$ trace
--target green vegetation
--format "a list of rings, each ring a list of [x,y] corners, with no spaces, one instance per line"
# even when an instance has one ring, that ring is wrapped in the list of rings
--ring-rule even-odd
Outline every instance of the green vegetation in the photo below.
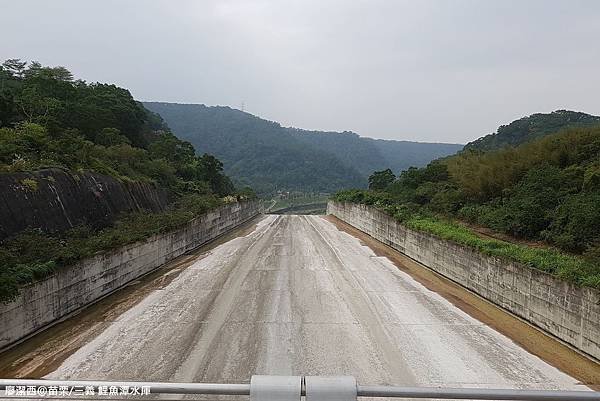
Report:
[[[209,153],[197,156],[192,145],[175,137],[159,116],[147,110],[125,89],[111,85],[74,80],[72,74],[63,67],[44,67],[36,62],[28,63],[13,59],[5,61],[0,68],[0,174],[35,170],[47,167],[61,167],[75,173],[89,171],[112,176],[123,181],[150,181],[167,190],[172,202],[165,212],[155,214],[143,212],[125,214],[110,226],[96,231],[84,225],[62,233],[46,233],[39,231],[26,231],[0,242],[0,302],[12,299],[17,295],[19,286],[44,277],[61,268],[98,252],[143,239],[151,235],[171,230],[229,199],[255,197],[253,191],[247,188],[237,191],[227,176],[223,174],[223,163]],[[24,179],[21,183],[29,191],[37,191],[38,183],[32,179]]]
[[[375,171],[369,178],[369,189],[374,190],[383,190],[393,183],[396,177],[390,169],[379,171]]]
[[[339,192],[334,198],[338,200],[373,205],[384,210],[411,228],[426,231],[450,240],[473,247],[488,254],[517,261],[583,285],[600,288],[600,126],[572,128],[512,147],[487,152],[466,151],[454,156],[432,162],[424,168],[412,168],[402,172],[396,180],[383,189],[369,191],[357,190]],[[459,221],[486,227],[513,237],[516,243],[483,238]],[[518,244],[519,240],[546,242],[542,248]]]
[[[329,192],[349,187],[366,187],[370,171],[390,168],[397,173],[411,165],[422,166],[436,158],[452,154],[461,149],[463,145],[418,143],[414,142],[377,140],[359,137],[356,133],[320,132],[281,127],[278,123],[267,121],[246,113],[226,107],[207,107],[203,105],[156,103],[143,103],[149,109],[161,115],[180,138],[190,141],[199,152],[208,152],[220,158],[225,163],[225,171],[238,184],[252,186],[258,193],[273,194],[278,191]]]
[[[406,222],[407,226],[415,230],[426,231],[445,239],[466,245],[486,254],[516,261],[526,265],[555,275],[561,278],[587,286],[600,287],[600,272],[594,264],[580,257],[563,253],[557,250],[549,248],[539,248],[516,244],[499,240],[482,238],[469,229],[457,223],[439,218],[423,217],[418,218],[414,217]]]
[[[176,138],[158,116],[148,111],[139,103],[135,101],[127,90],[111,85],[74,80],[70,72],[63,67],[44,67],[35,62],[28,64],[19,60],[7,60],[0,68],[0,172],[30,171],[45,167],[62,167],[75,171],[88,170],[117,177],[122,180],[153,181],[168,189],[175,195],[189,193],[206,194],[211,192],[219,196],[231,195],[235,190],[228,178],[222,172],[223,164],[211,155],[196,156],[192,145]]]
[[[33,192],[37,191],[38,187],[38,183],[35,179],[31,179],[27,178],[22,180],[21,183],[31,191]]]
[[[517,146],[526,142],[557,132],[562,129],[591,126],[600,124],[600,117],[578,112],[563,110],[558,110],[551,113],[539,113],[516,120],[507,125],[500,126],[495,134],[487,135],[465,145],[465,150],[484,150],[482,151],[495,150],[509,146]]]
[[[462,149],[463,145],[458,144],[430,143],[364,138],[352,132],[332,132],[310,131],[288,128],[287,131],[297,139],[318,149],[326,150],[346,165],[355,168],[363,178],[365,182],[372,171],[389,169],[396,174],[412,166],[421,167],[438,158],[454,154]]]

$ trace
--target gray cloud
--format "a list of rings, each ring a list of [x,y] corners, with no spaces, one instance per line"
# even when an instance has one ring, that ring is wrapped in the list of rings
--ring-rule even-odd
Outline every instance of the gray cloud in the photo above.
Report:
[[[66,65],[78,78],[113,83],[129,88],[137,99],[230,105],[237,108],[244,102],[248,112],[289,125],[310,129],[352,130],[364,136],[428,141],[465,142],[495,130],[498,125],[527,114],[565,108],[600,114],[598,66],[600,62],[600,1],[512,1],[434,1],[326,0],[284,1],[280,0],[148,1],[19,0],[3,2],[0,17],[0,34],[3,39],[0,57],[36,60],[49,65]]]

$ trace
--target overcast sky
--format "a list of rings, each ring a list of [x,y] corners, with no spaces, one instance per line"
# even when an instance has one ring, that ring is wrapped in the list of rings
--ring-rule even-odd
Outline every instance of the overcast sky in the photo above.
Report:
[[[368,137],[463,143],[495,130],[498,125],[532,113],[566,108],[600,115],[600,1],[506,1],[449,1],[312,0],[294,1],[272,0],[182,0],[14,1],[0,0],[0,57],[40,61],[46,65],[64,65],[80,79],[113,83],[128,88],[137,99],[241,107],[243,101],[248,112],[289,126],[326,130],[351,130]]]

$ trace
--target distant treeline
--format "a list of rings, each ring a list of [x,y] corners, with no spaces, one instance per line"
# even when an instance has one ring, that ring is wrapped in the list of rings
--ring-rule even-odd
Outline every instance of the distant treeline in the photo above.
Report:
[[[517,146],[521,144],[559,131],[567,127],[575,128],[580,127],[592,126],[600,124],[600,117],[591,115],[585,113],[565,110],[559,110],[549,113],[537,113],[514,121],[509,124],[500,126],[496,133],[487,135],[465,145],[465,150],[478,150],[482,151],[491,150],[496,150],[508,146]]]
[[[244,112],[226,107],[209,107],[197,104],[184,104],[145,102],[145,106],[163,117],[178,137],[190,141],[199,152],[210,152],[223,160],[225,170],[237,184],[249,185],[262,194],[271,194],[279,191],[330,192],[349,187],[366,187],[369,174],[374,170],[390,167],[396,173],[413,166],[423,166],[437,158],[456,153],[463,145],[408,142],[363,138],[352,132],[332,132],[310,131],[283,127],[278,123],[265,120]]]

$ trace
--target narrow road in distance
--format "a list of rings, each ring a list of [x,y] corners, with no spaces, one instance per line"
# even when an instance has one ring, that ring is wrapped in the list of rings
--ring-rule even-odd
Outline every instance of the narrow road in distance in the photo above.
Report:
[[[168,283],[150,292],[139,302],[106,324],[106,328],[62,362],[47,378],[168,381],[245,382],[254,374],[354,375],[360,383],[431,386],[498,387],[541,389],[585,389],[577,381],[524,350],[509,339],[468,315],[434,292],[428,290],[385,258],[378,256],[356,238],[338,229],[334,224],[320,216],[270,215],[261,220],[252,232],[219,245],[195,260]]]

